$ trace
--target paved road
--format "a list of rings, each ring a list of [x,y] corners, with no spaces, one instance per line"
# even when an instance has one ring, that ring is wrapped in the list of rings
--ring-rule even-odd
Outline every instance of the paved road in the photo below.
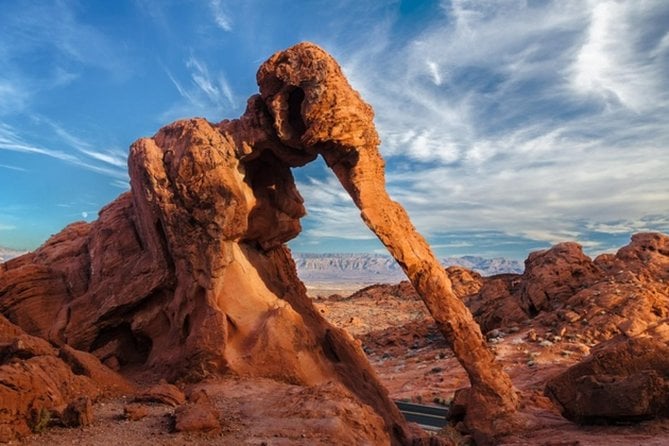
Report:
[[[407,421],[416,423],[429,430],[440,430],[446,423],[446,416],[448,409],[444,407],[423,405],[399,401],[395,401],[396,404],[405,417]]]

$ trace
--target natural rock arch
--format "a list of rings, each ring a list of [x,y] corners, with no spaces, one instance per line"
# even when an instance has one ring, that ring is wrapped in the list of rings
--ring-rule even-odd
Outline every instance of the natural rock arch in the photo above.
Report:
[[[305,210],[290,170],[322,156],[361,211],[362,218],[390,251],[423,299],[471,380],[465,422],[480,439],[488,439],[502,426],[497,419],[512,414],[518,401],[509,378],[495,361],[469,311],[453,293],[447,275],[402,208],[390,199],[385,189],[384,164],[378,150],[379,139],[373,124],[373,111],[350,86],[333,58],[314,44],[302,43],[272,56],[257,72],[260,94],[249,98],[246,112],[238,119],[212,124],[202,119],[182,120],[166,126],[153,136],[133,143],[129,157],[131,189],[102,210],[96,223],[73,223],[35,252],[6,263],[0,271],[0,312],[29,333],[94,353],[102,360],[125,367],[148,367],[166,377],[196,380],[225,371],[307,384],[336,380],[383,417],[394,444],[409,442],[405,423],[358,346],[346,333],[331,326],[316,312],[296,274],[295,266],[284,243],[297,235]]]

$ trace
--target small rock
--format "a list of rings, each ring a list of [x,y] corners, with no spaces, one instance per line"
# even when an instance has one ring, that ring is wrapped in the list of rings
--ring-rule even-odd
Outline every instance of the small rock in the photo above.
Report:
[[[160,383],[135,396],[134,402],[151,402],[169,405],[175,407],[184,404],[186,399],[182,391],[174,385],[163,382]]]
[[[544,340],[539,343],[539,345],[542,347],[550,347],[554,345],[553,342],[552,342],[548,340]]]
[[[119,371],[121,367],[119,362],[116,356],[111,356],[106,359],[103,362],[104,365],[115,371]]]
[[[570,323],[572,323],[579,320],[580,319],[580,315],[574,311],[568,310],[563,312],[559,315],[563,318],[562,319]]]
[[[135,404],[131,403],[132,404],[128,404],[124,407],[123,418],[133,421],[137,421],[147,416],[149,412],[147,407],[143,405],[139,404]]]
[[[202,390],[194,393],[191,397],[191,401],[177,408],[175,412],[175,423],[174,427],[176,432],[192,432],[196,431],[205,432],[221,432],[221,426],[218,417],[218,413],[205,392]]]
[[[60,416],[60,420],[65,427],[82,427],[91,425],[94,421],[94,417],[92,403],[90,397],[80,397],[69,403]]]

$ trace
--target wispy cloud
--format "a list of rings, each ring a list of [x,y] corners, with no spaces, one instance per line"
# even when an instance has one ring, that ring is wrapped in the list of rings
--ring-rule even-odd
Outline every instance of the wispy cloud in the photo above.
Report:
[[[590,2],[590,24],[585,42],[580,48],[572,67],[572,80],[575,88],[583,94],[595,94],[600,96],[606,101],[615,100],[635,111],[641,112],[655,108],[659,97],[666,101],[667,94],[666,87],[669,32],[666,27],[666,18],[654,19],[657,9],[663,7],[662,1],[623,2],[613,1]]]
[[[186,61],[185,65],[190,77],[187,81],[178,80],[169,69],[164,68],[165,72],[181,97],[185,102],[179,102],[163,113],[163,117],[169,119],[192,115],[221,116],[222,111],[238,109],[238,102],[232,89],[223,71],[212,74],[205,62],[191,55]]]
[[[120,173],[124,173],[127,168],[127,152],[122,150],[117,149],[95,150],[92,144],[73,134],[61,126],[49,120],[41,119],[46,122],[65,143],[87,157],[93,160],[102,162],[104,164],[121,169]]]
[[[58,125],[42,118],[42,122],[47,123],[53,130],[55,135],[60,138],[63,149],[52,149],[28,142],[22,137],[16,129],[5,123],[0,122],[0,150],[28,153],[45,156],[63,161],[100,174],[122,181],[128,179],[125,161],[125,154],[119,151],[94,151],[91,144],[73,135]],[[71,149],[74,149],[84,156],[73,153]]]
[[[627,232],[668,228],[656,219],[642,224],[648,213],[669,214],[669,46],[667,23],[669,4],[661,1],[553,1],[534,5],[525,1],[485,2],[454,0],[442,3],[442,14],[401,46],[393,38],[392,24],[379,28],[365,45],[335,48],[351,82],[374,107],[388,172],[390,194],[407,207],[418,228],[436,239],[440,234],[497,231],[499,236],[546,244],[575,239],[591,250],[604,249],[607,242],[597,238],[594,229],[611,229],[611,237],[626,228]],[[328,226],[328,219],[317,214],[319,225]]]
[[[19,136],[14,128],[4,123],[0,123],[0,150],[5,150],[42,155],[68,162],[74,163],[78,161],[76,157],[70,154],[60,150],[56,150],[45,148],[26,142]]]
[[[4,164],[0,164],[0,168],[23,172],[28,172],[28,169],[24,169],[26,168],[16,166]]]
[[[232,31],[232,21],[229,15],[226,11],[224,3],[220,0],[209,0],[209,6],[215,22],[218,27],[228,32]]]
[[[311,220],[320,223],[314,226],[307,226],[304,230],[304,236],[314,239],[327,238],[343,238],[351,240],[371,240],[376,237],[362,222],[359,211],[333,175],[329,175],[323,179],[311,177],[305,182],[298,182],[297,187],[304,199],[308,214]]]

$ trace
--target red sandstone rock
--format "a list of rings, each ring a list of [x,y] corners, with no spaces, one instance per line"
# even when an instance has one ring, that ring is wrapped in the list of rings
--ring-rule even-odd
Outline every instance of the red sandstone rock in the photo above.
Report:
[[[378,150],[379,140],[373,124],[373,111],[348,84],[337,64],[319,48],[305,43],[283,53],[277,53],[261,66],[257,75],[261,96],[274,120],[274,128],[283,145],[298,150],[274,152],[279,157],[294,167],[310,160],[318,153],[322,156],[360,210],[362,219],[386,247],[402,268],[434,318],[439,328],[470,378],[472,389],[470,393],[470,409],[464,420],[480,439],[490,441],[505,423],[499,420],[494,424],[491,419],[511,416],[517,407],[517,398],[509,377],[496,362],[471,314],[453,292],[450,280],[422,236],[416,231],[404,209],[390,198],[385,189],[384,164]]]
[[[364,209],[365,220],[381,222],[367,201],[386,197],[371,108],[351,89],[333,58],[314,45],[302,44],[271,57],[257,72],[261,96],[253,96],[242,118],[214,125],[202,119],[181,120],[165,127],[152,137],[134,142],[129,155],[131,190],[101,210],[97,222],[71,224],[35,252],[8,262],[0,271],[0,312],[31,334],[90,353],[122,370],[143,368],[170,379],[198,380],[230,371],[243,376],[260,376],[309,386],[337,380],[382,416],[393,445],[409,442],[405,421],[377,379],[359,346],[345,333],[327,324],[314,308],[296,274],[295,267],[284,243],[299,234],[299,219],[306,213],[290,171],[322,154]],[[499,380],[491,357],[464,307],[457,301],[457,331],[466,326],[473,330],[476,342],[458,350],[472,357],[464,360],[473,372]],[[392,211],[403,218],[402,231],[415,232],[398,204],[392,204]],[[434,293],[450,291],[450,285],[441,269]],[[423,258],[436,264],[423,240],[419,238]],[[365,176],[373,181],[366,192],[357,189]],[[349,164],[356,152],[365,160],[355,167]],[[495,394],[494,386],[481,386],[482,395]],[[417,287],[424,291],[432,287],[425,279]],[[425,275],[411,265],[411,275]],[[482,358],[481,366],[471,362]],[[438,308],[434,295],[432,309]]]
[[[479,292],[484,282],[483,277],[478,273],[459,266],[451,266],[446,269],[446,272],[452,284],[453,291],[458,297],[462,298]]]
[[[5,442],[28,434],[32,431],[40,431],[47,427],[51,419],[60,417],[67,426],[90,422],[93,418],[90,403],[104,393],[118,394],[130,387],[125,380],[104,367],[94,357],[82,352],[76,352],[66,347],[59,351],[42,339],[25,334],[16,326],[0,315],[0,340],[5,343],[0,360],[0,442]],[[66,357],[70,359],[80,356],[87,358],[85,369],[76,362],[71,362],[62,358]]]
[[[136,421],[140,420],[146,417],[149,413],[149,409],[144,405],[135,403],[131,403],[124,406],[123,411],[123,416],[124,418],[132,421]]]
[[[76,399],[68,404],[64,411],[59,416],[61,423],[66,427],[83,427],[91,425],[94,421],[94,414],[91,399],[88,397],[84,396]]]
[[[660,416],[669,417],[669,345],[649,338],[638,338],[626,339],[622,338],[598,346],[588,358],[555,377],[547,383],[545,392],[560,408],[563,415],[570,420],[586,424],[636,421]]]
[[[520,304],[528,315],[535,315],[540,311],[553,309],[564,300],[572,296],[581,289],[586,288],[601,278],[602,274],[592,260],[583,253],[580,245],[572,242],[566,242],[555,245],[548,250],[531,253],[525,263],[525,267],[519,292]]]
[[[146,403],[147,402],[163,404],[169,405],[175,407],[179,406],[185,403],[186,399],[185,395],[179,388],[174,385],[163,382],[147,389],[138,394],[134,397],[134,401]]]
[[[174,427],[176,432],[192,432],[196,431],[205,432],[221,432],[221,426],[218,412],[204,390],[193,392],[189,402],[177,408],[174,415],[175,423]]]

